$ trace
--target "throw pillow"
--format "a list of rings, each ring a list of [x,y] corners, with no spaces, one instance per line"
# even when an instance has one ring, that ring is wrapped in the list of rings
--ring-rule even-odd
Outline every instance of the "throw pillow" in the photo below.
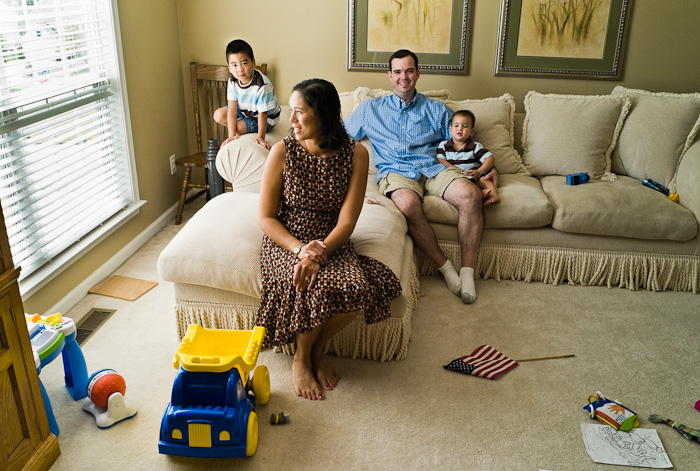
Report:
[[[611,173],[611,154],[630,108],[630,101],[627,97],[542,94],[531,90],[526,96],[524,101],[526,114],[523,126],[523,161],[528,170],[535,176],[555,175],[564,175],[586,171],[592,179],[615,180],[615,175]]]
[[[614,172],[631,176],[638,179],[651,178],[675,190],[675,176],[680,159],[693,142],[700,128],[700,93],[679,94],[665,93],[657,93],[616,86],[612,92],[613,96],[626,96],[630,99],[632,107],[620,134],[618,145],[612,154],[612,168]]]
[[[393,90],[379,89],[370,89],[367,87],[359,87],[353,92],[355,95],[355,100],[356,104],[355,107],[365,101],[372,98],[377,98],[393,94]],[[442,89],[444,90],[437,90],[419,91],[424,95],[432,99],[447,100],[450,96],[450,91]]]
[[[341,106],[341,118],[344,120],[348,118],[357,107],[359,103],[356,99],[356,94],[351,91],[349,92],[343,92],[339,93],[339,98]]]
[[[476,132],[473,138],[494,154],[496,167],[501,174],[521,174],[526,175],[530,174],[523,164],[520,156],[514,148],[515,102],[511,94],[505,94],[499,97],[482,99],[456,101],[444,100],[446,105],[455,111],[467,109],[473,112],[476,118]]]

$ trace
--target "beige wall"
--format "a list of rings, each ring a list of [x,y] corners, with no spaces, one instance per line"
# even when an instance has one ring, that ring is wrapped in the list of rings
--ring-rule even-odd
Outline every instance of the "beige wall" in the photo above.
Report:
[[[390,88],[385,72],[346,72],[348,0],[267,0],[263,2],[220,0],[178,0],[183,74],[190,61],[219,64],[225,64],[224,50],[227,42],[238,37],[248,40],[253,48],[258,62],[267,62],[269,75],[275,86],[280,101],[286,103],[291,88],[302,79],[320,77],[333,81],[340,92],[362,86]],[[455,99],[497,96],[507,91],[514,96],[521,111],[524,95],[530,90],[552,93],[608,94],[615,85],[669,92],[700,92],[700,53],[696,45],[700,40],[700,0],[641,0],[634,3],[629,24],[629,38],[622,81],[526,78],[522,77],[495,77],[494,72],[501,1],[493,0],[474,1],[474,16],[469,76],[421,75],[419,89],[450,89]],[[264,5],[265,13],[260,12],[260,5]]]
[[[321,77],[332,81],[340,92],[362,86],[389,88],[385,72],[346,72],[347,0],[268,0],[260,1],[226,0],[118,0],[136,162],[141,198],[148,201],[138,216],[77,262],[46,287],[25,301],[28,312],[42,312],[57,302],[171,207],[177,200],[182,171],[170,177],[168,158],[171,154],[182,156],[195,149],[188,67],[190,61],[223,65],[225,45],[232,39],[240,37],[250,41],[258,61],[268,63],[268,72],[282,103],[286,103],[292,86],[305,78]],[[505,92],[513,94],[521,110],[523,96],[530,90],[553,93],[608,94],[616,84],[658,91],[683,92],[700,92],[700,54],[696,45],[700,40],[700,0],[639,0],[633,5],[622,81],[494,77],[500,2],[496,0],[475,1],[469,76],[422,75],[418,89],[450,89],[455,99],[497,96]]]
[[[25,311],[43,313],[58,302],[164,213],[177,201],[182,175],[181,169],[174,177],[170,175],[168,156],[175,154],[179,157],[186,155],[188,151],[182,76],[180,69],[181,59],[176,0],[119,0],[118,4],[129,105],[140,197],[147,202],[141,209],[139,214],[30,298],[24,299]]]

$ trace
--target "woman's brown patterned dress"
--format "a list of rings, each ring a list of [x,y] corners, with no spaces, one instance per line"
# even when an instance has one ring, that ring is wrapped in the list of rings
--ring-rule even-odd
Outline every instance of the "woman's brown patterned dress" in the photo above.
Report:
[[[367,323],[376,323],[389,317],[389,307],[392,299],[400,295],[401,289],[398,278],[388,267],[376,260],[356,253],[351,242],[347,242],[330,256],[327,264],[320,268],[314,288],[298,294],[293,284],[294,267],[299,261],[295,255],[264,235],[261,256],[262,286],[261,301],[255,324],[266,328],[265,345],[281,345],[294,342],[296,334],[309,332],[336,314],[351,312],[362,309]],[[323,158],[310,155],[292,136],[284,139],[286,151],[285,166],[278,218],[291,234],[305,244],[315,239],[323,240],[335,227],[350,182],[355,141],[351,140],[335,155]]]

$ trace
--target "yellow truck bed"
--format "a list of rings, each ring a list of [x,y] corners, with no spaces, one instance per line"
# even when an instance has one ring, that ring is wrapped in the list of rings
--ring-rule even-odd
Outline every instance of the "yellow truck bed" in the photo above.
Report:
[[[199,325],[190,325],[178,348],[173,360],[173,365],[176,369],[180,366],[188,372],[225,372],[237,366],[243,373],[248,373],[255,368],[265,334],[265,328],[256,326],[252,331],[235,330],[207,329]]]

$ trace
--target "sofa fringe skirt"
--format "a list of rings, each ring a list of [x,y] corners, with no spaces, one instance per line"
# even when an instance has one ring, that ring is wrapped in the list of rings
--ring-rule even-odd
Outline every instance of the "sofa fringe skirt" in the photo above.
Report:
[[[475,274],[485,279],[509,279],[529,282],[536,281],[557,285],[562,283],[626,288],[630,290],[646,289],[652,291],[687,291],[697,294],[700,289],[700,257],[685,255],[672,255],[609,251],[583,250],[547,247],[481,244]],[[450,241],[438,241],[448,259],[456,266],[461,266],[461,250],[458,243]],[[416,250],[420,275],[433,275],[438,273],[435,264],[420,251]]]

